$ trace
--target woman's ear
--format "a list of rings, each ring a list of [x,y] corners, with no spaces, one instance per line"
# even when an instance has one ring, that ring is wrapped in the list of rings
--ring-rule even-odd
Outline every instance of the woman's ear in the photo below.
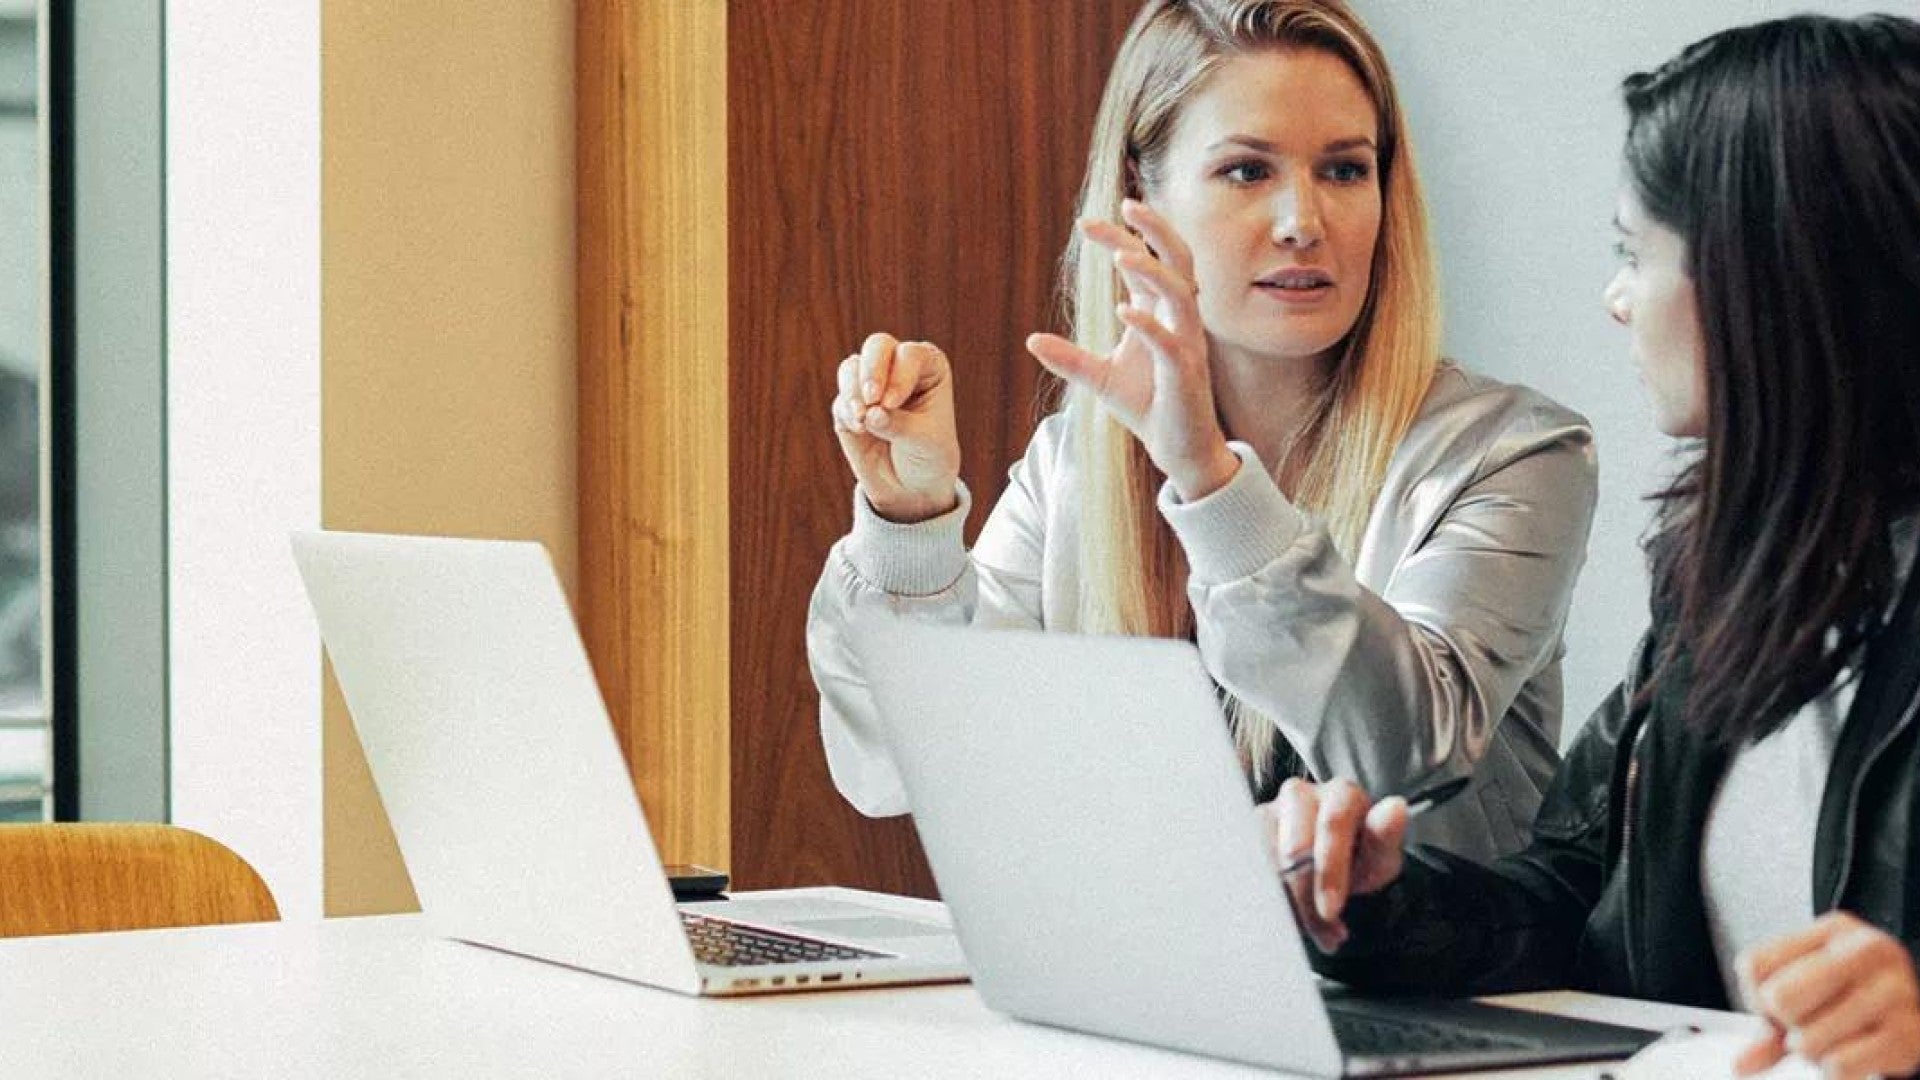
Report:
[[[1145,186],[1138,158],[1130,153],[1126,160],[1126,169],[1124,198],[1146,203]],[[1123,221],[1119,223],[1132,235],[1140,238],[1141,232]]]

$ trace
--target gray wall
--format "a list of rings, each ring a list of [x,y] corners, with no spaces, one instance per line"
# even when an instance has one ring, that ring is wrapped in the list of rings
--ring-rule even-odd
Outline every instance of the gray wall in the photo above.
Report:
[[[1602,488],[1590,551],[1567,631],[1565,742],[1617,679],[1645,622],[1646,577],[1637,543],[1650,518],[1643,496],[1671,472],[1673,444],[1653,429],[1646,397],[1626,355],[1626,333],[1606,319],[1599,294],[1614,270],[1611,224],[1625,119],[1616,90],[1623,76],[1658,64],[1698,37],[1729,26],[1805,11],[1844,15],[1880,10],[1914,14],[1912,1],[1780,0],[1353,0],[1389,55],[1409,117],[1435,230],[1446,302],[1446,345],[1450,356],[1497,377],[1530,384],[1589,417],[1598,435]]]

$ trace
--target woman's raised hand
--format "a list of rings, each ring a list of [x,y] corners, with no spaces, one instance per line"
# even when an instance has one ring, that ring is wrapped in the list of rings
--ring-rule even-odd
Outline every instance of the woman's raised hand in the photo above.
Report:
[[[939,516],[956,507],[960,459],[948,358],[937,348],[924,342],[902,342],[878,332],[867,337],[861,351],[840,362],[832,410],[834,428],[845,457],[875,511],[892,522],[913,523]]]
[[[1137,236],[1113,223],[1085,218],[1078,225],[1085,239],[1110,250],[1130,297],[1116,312],[1126,328],[1113,353],[1103,357],[1053,334],[1033,334],[1026,340],[1029,351],[1053,374],[1092,391],[1141,443],[1183,500],[1198,499],[1227,483],[1240,464],[1227,445],[1215,409],[1208,357],[1208,340],[1199,313],[1191,252],[1162,216],[1143,203],[1129,199],[1122,206],[1122,218],[1141,234]]]

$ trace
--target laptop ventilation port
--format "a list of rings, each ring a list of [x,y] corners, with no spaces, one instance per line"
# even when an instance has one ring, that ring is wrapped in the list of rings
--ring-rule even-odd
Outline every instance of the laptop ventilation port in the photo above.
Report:
[[[824,983],[828,983],[841,981],[844,977],[842,974],[823,974],[820,978],[820,982]]]
[[[810,977],[806,975],[800,975],[795,977],[796,985],[805,985],[810,981]]]
[[[735,986],[742,989],[757,987],[759,983],[758,978],[737,979]]]
[[[775,986],[782,986],[785,982],[785,976],[777,976],[770,979],[770,985]]]

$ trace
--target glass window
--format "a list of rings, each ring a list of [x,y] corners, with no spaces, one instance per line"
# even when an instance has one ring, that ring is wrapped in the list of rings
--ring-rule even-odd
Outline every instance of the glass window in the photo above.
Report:
[[[45,635],[43,619],[40,400],[45,360],[46,203],[41,129],[38,0],[0,0],[0,236],[7,240],[0,244],[0,821],[40,820],[47,816],[49,759],[47,712],[42,673]]]

